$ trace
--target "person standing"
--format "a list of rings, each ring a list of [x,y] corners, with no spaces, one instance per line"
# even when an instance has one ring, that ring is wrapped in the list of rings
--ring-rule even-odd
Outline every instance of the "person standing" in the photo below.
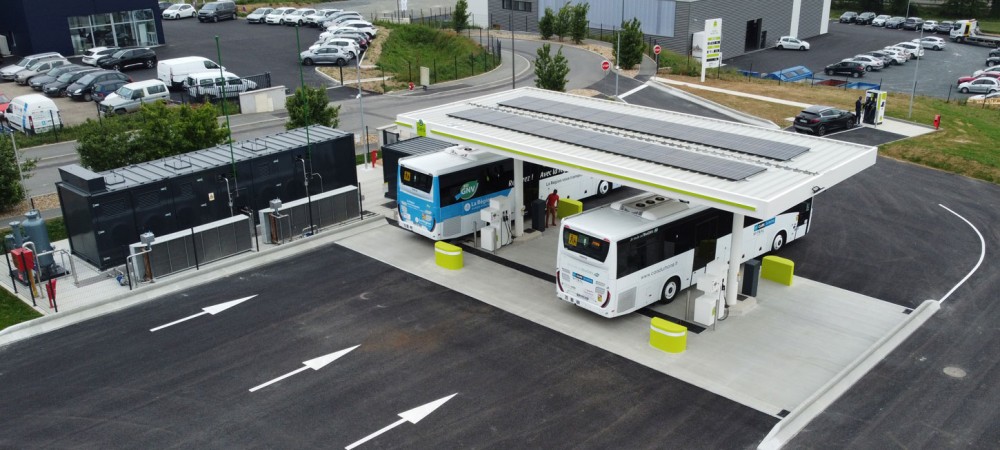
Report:
[[[553,190],[546,198],[546,223],[552,226],[556,226],[557,216],[557,207],[559,199],[558,192],[557,190]],[[551,217],[551,223],[549,222]]]
[[[861,123],[862,105],[863,105],[861,96],[859,96],[855,104],[856,114],[855,121],[855,125],[860,125]]]

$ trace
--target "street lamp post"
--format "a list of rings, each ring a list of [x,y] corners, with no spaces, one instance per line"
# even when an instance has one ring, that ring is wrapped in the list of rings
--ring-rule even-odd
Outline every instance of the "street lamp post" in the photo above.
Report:
[[[913,82],[911,90],[911,94],[909,106],[908,118],[912,118],[912,112],[916,86],[917,84],[917,76],[919,72],[920,53],[923,52],[923,46],[922,42],[923,34],[923,28],[921,24],[920,31],[920,41],[917,42],[916,59]]]
[[[620,45],[622,28],[624,27],[624,8],[625,2],[622,0],[621,7],[621,22],[618,33],[617,40],[617,45],[615,67],[616,72],[615,81],[615,97],[618,97],[619,90],[620,54]]]
[[[222,97],[222,110],[226,119],[226,131],[227,131],[230,153],[233,177],[237,192],[238,192],[238,177],[235,162],[230,122],[230,120],[227,109],[226,85],[225,82],[221,87]],[[223,62],[221,54],[221,49],[218,34],[215,38],[219,63],[220,76],[222,80],[225,80],[225,76],[223,66]],[[232,198],[229,198],[230,204],[232,203]]]
[[[311,194],[309,184],[310,179],[313,173],[313,169],[311,157],[311,148],[310,132],[309,128],[311,124],[308,124],[309,118],[310,108],[306,108],[307,118],[307,124],[305,128],[307,145],[308,172],[307,173],[305,161],[302,162],[304,182],[304,186],[307,196],[308,212],[310,228],[310,234],[315,234],[315,229],[313,218],[311,200]],[[295,25],[296,35],[296,40],[297,54],[299,59],[300,85],[304,97],[309,97],[305,91],[304,76],[301,54],[299,25]]]
[[[361,131],[366,146],[366,150],[364,156],[364,166],[367,171],[368,167],[368,163],[367,144],[368,138],[365,126],[364,120],[363,97],[361,82],[360,66],[363,59],[367,52],[362,52],[361,56],[356,59],[357,63],[358,85],[358,92],[357,97],[359,101],[361,120]]]

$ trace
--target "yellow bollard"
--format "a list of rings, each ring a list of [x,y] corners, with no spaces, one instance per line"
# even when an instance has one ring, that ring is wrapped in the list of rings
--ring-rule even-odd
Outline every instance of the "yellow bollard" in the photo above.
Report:
[[[656,317],[651,319],[650,332],[650,345],[665,352],[672,353],[681,353],[685,351],[686,347],[687,328],[685,326],[678,324]]]
[[[761,277],[784,285],[791,286],[794,274],[794,262],[788,259],[772,255],[763,257],[761,271]]]
[[[463,252],[461,248],[443,241],[439,241],[435,243],[435,261],[438,266],[451,270],[458,270],[462,268],[464,264],[463,257]]]

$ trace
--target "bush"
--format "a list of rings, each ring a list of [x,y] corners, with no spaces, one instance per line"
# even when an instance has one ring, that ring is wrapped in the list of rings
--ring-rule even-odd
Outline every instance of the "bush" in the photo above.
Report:
[[[336,128],[339,124],[339,116],[340,106],[331,106],[324,88],[313,88],[306,86],[300,86],[286,102],[286,106],[289,116],[289,120],[286,124],[286,129],[293,129],[316,124]]]
[[[550,8],[546,8],[543,17],[539,21],[539,34],[543,40],[549,40],[554,33],[555,17],[553,10]]]

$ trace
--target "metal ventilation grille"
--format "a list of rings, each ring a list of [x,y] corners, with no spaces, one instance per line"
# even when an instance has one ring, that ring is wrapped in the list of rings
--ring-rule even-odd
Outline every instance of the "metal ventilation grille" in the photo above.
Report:
[[[603,134],[582,129],[490,110],[472,109],[448,114],[449,116],[482,124],[506,129],[619,155],[629,157],[734,181],[739,181],[766,170],[764,167],[691,152],[656,144],[642,142]]]
[[[610,112],[594,108],[573,105],[536,97],[524,96],[498,103],[502,106],[551,115],[611,127],[628,130],[665,138],[700,144],[781,161],[787,161],[810,150],[807,147],[740,135],[637,116]]]

